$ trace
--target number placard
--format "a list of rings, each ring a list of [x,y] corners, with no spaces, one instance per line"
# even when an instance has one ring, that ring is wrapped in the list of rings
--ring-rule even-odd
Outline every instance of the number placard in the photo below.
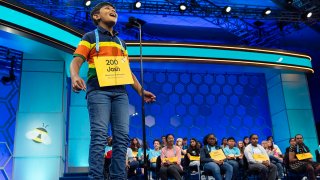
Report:
[[[98,80],[100,87],[111,86],[120,85],[131,84],[135,83],[133,81],[131,70],[129,64],[128,57],[124,56],[97,56],[99,57],[94,57],[94,62],[97,74]]]

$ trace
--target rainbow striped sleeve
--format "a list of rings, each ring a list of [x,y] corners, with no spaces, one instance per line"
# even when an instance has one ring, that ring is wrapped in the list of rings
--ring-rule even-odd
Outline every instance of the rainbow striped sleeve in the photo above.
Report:
[[[89,38],[88,34],[85,34],[82,39],[78,45],[77,49],[76,50],[73,55],[76,56],[81,57],[84,61],[88,60],[90,51],[92,47],[92,44],[90,44],[89,39]]]

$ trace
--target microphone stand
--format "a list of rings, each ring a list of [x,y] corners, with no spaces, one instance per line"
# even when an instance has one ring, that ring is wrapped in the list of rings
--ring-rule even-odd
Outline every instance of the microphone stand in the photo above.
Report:
[[[143,134],[143,149],[144,161],[143,165],[144,171],[144,179],[147,180],[148,180],[148,165],[147,161],[148,161],[146,150],[147,144],[146,140],[146,136],[145,117],[145,111],[144,92],[144,77],[143,68],[142,49],[142,26],[140,22],[134,21],[133,27],[135,27],[139,29],[139,38],[140,56],[140,76],[141,82],[140,80],[141,88],[141,101],[142,105],[141,110],[142,126]]]

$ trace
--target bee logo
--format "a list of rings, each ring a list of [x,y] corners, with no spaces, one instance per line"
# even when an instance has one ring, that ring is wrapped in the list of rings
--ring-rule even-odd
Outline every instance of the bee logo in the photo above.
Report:
[[[51,144],[51,139],[49,135],[48,136],[48,131],[45,129],[49,126],[47,124],[45,127],[43,122],[43,127],[35,128],[35,129],[30,131],[26,133],[26,137],[31,140],[35,142],[36,143],[42,144],[41,143],[48,145]]]

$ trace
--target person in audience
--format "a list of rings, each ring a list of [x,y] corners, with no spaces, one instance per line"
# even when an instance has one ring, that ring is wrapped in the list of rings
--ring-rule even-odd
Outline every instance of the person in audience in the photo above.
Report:
[[[161,149],[160,140],[156,139],[153,142],[154,149],[150,150],[148,158],[149,158],[150,163],[150,167],[155,168],[156,168],[156,161],[157,157],[161,155]]]
[[[221,147],[217,146],[217,142],[216,138],[214,134],[209,134],[204,137],[203,142],[204,146],[201,148],[200,153],[200,162],[205,172],[210,172],[214,176],[215,180],[222,180],[221,172],[221,168],[225,173],[225,179],[227,180],[231,180],[232,178],[233,173],[233,169],[231,165],[227,162],[224,160],[215,160],[211,157],[210,153],[214,151],[221,149],[219,148]]]
[[[281,157],[279,153],[277,152],[279,152],[274,146],[274,145],[271,140],[267,140],[269,141],[266,141],[266,151],[268,154],[271,162],[277,166],[278,174],[277,172],[278,178],[282,179],[284,177],[283,160],[282,155]]]
[[[267,139],[267,141],[270,141],[272,143],[273,147],[277,152],[277,153],[280,157],[284,157],[282,155],[282,153],[279,147],[275,144],[273,140],[273,136],[268,136]]]
[[[167,144],[166,146],[162,148],[161,153],[161,162],[160,173],[160,177],[162,180],[166,180],[168,179],[168,175],[172,176],[176,180],[182,180],[181,174],[183,171],[181,164],[181,148],[178,147],[174,145],[174,137],[171,133],[166,136],[166,140]]]
[[[233,174],[232,179],[235,180],[237,179],[239,167],[239,163],[238,161],[243,159],[243,157],[240,152],[239,148],[235,146],[235,141],[234,137],[229,137],[227,140],[227,146],[223,149],[225,154],[227,158],[227,162],[231,165],[232,165],[233,169]]]
[[[245,147],[243,141],[238,141],[238,144],[237,145],[239,149],[241,154],[244,155],[244,151]]]
[[[165,146],[166,146],[167,142],[166,141],[166,136],[162,136],[161,139],[162,140],[161,144],[161,148]]]
[[[305,145],[303,141],[303,137],[301,134],[297,134],[295,137],[296,145],[294,146],[290,146],[289,151],[289,168],[297,172],[306,172],[308,175],[308,179],[312,180],[316,180],[316,177],[320,171],[320,164],[312,160],[312,157],[304,159],[298,159],[298,155],[302,154],[307,155],[306,153],[310,153],[310,152],[309,148]]]
[[[241,141],[238,141],[237,147],[239,148],[241,156],[240,157],[238,162],[239,162],[240,167],[243,167],[244,165],[243,156],[244,158],[244,151],[245,147],[243,141],[239,140]]]
[[[142,165],[143,167],[144,161],[144,148],[142,144],[138,150],[137,159],[141,167]],[[150,150],[148,143],[146,143],[146,153],[148,157]],[[144,174],[144,168],[142,168],[141,171],[142,174]]]
[[[188,138],[186,137],[184,137],[182,143],[183,148],[181,149],[186,150],[188,149]]]
[[[131,148],[127,148],[126,161],[126,166],[128,173],[128,178],[132,178],[131,177],[136,175],[136,170],[139,166],[139,162],[138,161],[134,159],[134,154],[133,156],[132,150]]]
[[[222,150],[223,149],[226,148],[228,144],[227,142],[227,138],[225,136],[223,139],[222,137],[222,141],[220,146]]]
[[[268,144],[266,140],[264,140],[261,142],[261,146],[266,150],[268,149]]]
[[[289,141],[289,147],[286,148],[286,153],[289,154],[289,150],[292,145],[294,147],[296,144],[295,138],[290,138]]]
[[[258,144],[258,135],[254,134],[253,134],[251,135],[250,136],[250,144],[246,146],[244,153],[246,158],[248,162],[248,169],[250,170],[259,172],[259,179],[264,180],[268,179],[269,180],[276,180],[277,168],[273,163],[271,163],[268,155],[266,151],[262,146]]]
[[[195,138],[191,138],[190,143],[190,145],[188,149],[187,150],[188,163],[186,163],[190,166],[188,167],[197,166],[197,169],[199,169],[200,164],[200,160],[192,160],[191,156],[192,157],[200,157],[200,148],[197,147],[197,140]]]
[[[202,144],[201,141],[197,141],[196,145],[197,143],[197,148],[200,149],[202,148]]]
[[[134,139],[131,139],[130,147],[132,151],[134,160],[136,161],[138,160],[137,156],[138,154],[138,150],[140,147],[141,146],[139,140],[136,138],[132,138]]]
[[[181,138],[177,138],[176,143],[175,145],[180,148],[181,148],[181,154],[183,158],[185,154],[186,155],[187,152],[188,151],[183,149],[183,143],[182,145],[183,139]]]
[[[244,146],[246,147],[250,142],[250,140],[248,136],[245,136],[243,139]]]

